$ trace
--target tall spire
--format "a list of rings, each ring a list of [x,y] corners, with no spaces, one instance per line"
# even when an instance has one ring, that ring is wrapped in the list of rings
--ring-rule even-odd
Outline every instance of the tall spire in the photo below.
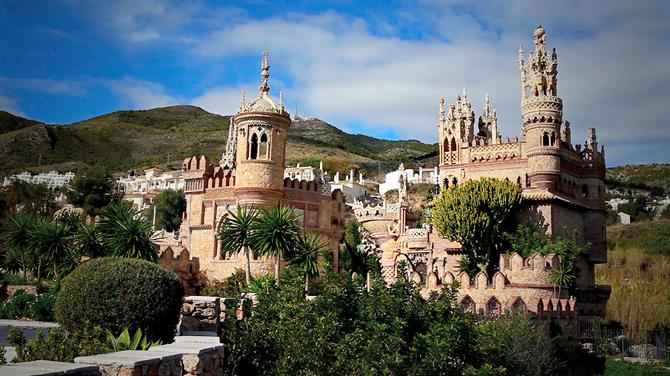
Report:
[[[279,95],[279,101],[278,105],[280,109],[280,110],[284,110],[283,95],[283,91],[280,90]]]
[[[268,82],[269,76],[269,67],[270,69],[269,60],[269,51],[264,51],[261,68],[261,84],[259,88],[261,96],[266,96],[270,89]]]
[[[243,111],[245,108],[246,107],[245,90],[242,90],[241,95],[240,102],[240,106],[239,111]]]
[[[440,100],[439,111],[439,119],[441,124],[445,122],[446,120],[445,100],[443,96]]]
[[[485,101],[483,110],[484,116],[489,116],[490,114],[490,100],[488,95],[486,92],[485,97]]]

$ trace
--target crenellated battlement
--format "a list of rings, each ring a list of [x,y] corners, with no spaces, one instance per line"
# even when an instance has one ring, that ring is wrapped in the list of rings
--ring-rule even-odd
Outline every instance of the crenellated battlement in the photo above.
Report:
[[[306,180],[298,179],[285,178],[283,185],[285,189],[293,189],[305,191],[314,192],[320,193],[322,189],[322,184],[318,183],[320,182]]]

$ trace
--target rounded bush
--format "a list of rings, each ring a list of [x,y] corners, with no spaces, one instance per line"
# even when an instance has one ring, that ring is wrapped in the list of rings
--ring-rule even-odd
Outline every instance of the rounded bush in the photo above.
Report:
[[[165,343],[173,340],[175,328],[178,322],[184,291],[181,279],[173,272],[154,263],[138,259],[116,258],[99,258],[90,260],[77,267],[70,275],[63,279],[56,305],[56,319],[66,330],[78,330],[84,325],[98,326],[110,330],[117,335],[127,328],[133,333],[138,327],[152,340],[161,340]]]

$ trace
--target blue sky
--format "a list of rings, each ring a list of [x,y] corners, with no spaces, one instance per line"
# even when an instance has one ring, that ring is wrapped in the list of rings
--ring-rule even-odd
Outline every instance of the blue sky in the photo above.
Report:
[[[413,138],[436,143],[439,97],[451,104],[465,86],[478,116],[486,92],[496,108],[504,137],[520,134],[518,48],[521,42],[528,52],[532,45],[532,30],[540,23],[548,32],[548,46],[557,48],[559,61],[558,94],[564,99],[564,118],[572,123],[574,142],[584,141],[587,127],[597,127],[599,141],[605,145],[609,166],[630,163],[670,162],[670,131],[666,115],[670,97],[670,1],[597,1],[381,2],[341,1],[335,2],[257,1],[243,2],[63,1],[3,1],[0,5],[0,109],[50,123],[66,124],[120,109],[142,109],[178,104],[192,104],[222,115],[235,112],[242,89],[252,98],[257,91],[261,51],[270,50],[271,95],[283,90],[287,106],[292,113],[297,105],[300,115],[320,118],[346,130],[387,138]]]

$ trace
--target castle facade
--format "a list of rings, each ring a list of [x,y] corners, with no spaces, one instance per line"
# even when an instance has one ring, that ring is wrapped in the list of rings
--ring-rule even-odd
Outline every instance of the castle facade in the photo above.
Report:
[[[241,103],[237,112],[231,119],[226,149],[217,165],[204,156],[187,158],[183,163],[184,190],[187,202],[187,207],[180,230],[180,242],[182,247],[177,256],[171,248],[161,254],[161,263],[176,270],[190,286],[197,286],[204,279],[225,279],[239,269],[244,269],[245,259],[242,254],[233,257],[223,255],[220,248],[217,233],[225,217],[239,205],[257,208],[266,208],[279,205],[294,207],[300,218],[299,223],[301,230],[319,234],[331,252],[334,265],[338,264],[338,246],[343,228],[345,206],[344,195],[338,190],[332,192],[323,190],[319,180],[304,180],[285,177],[285,156],[286,140],[292,120],[284,107],[281,92],[277,103],[269,95],[269,56],[265,52],[262,63],[259,96],[247,104],[243,93]],[[274,261],[266,257],[254,255],[251,264],[252,275],[272,274]]]
[[[539,26],[534,33],[534,50],[526,57],[521,47],[520,52],[522,136],[513,139],[501,137],[498,130],[497,115],[486,95],[482,114],[476,118],[466,91],[447,107],[443,98],[440,102],[438,129],[440,187],[444,188],[472,179],[486,177],[509,180],[519,185],[523,193],[523,206],[517,215],[520,223],[533,223],[553,238],[565,232],[576,232],[582,241],[592,245],[579,263],[576,296],[569,296],[565,290],[559,295],[551,281],[552,268],[559,263],[555,255],[543,256],[537,255],[524,260],[518,255],[503,255],[500,260],[500,271],[493,276],[480,275],[473,279],[457,271],[460,244],[442,238],[431,228],[409,228],[408,201],[403,181],[403,167],[400,171],[399,203],[373,206],[361,204],[353,207],[357,218],[363,225],[368,248],[379,254],[383,275],[388,282],[397,278],[397,264],[403,260],[408,266],[411,277],[428,291],[455,280],[461,281],[459,298],[466,309],[499,312],[506,309],[522,307],[538,315],[589,315],[604,316],[610,286],[596,286],[594,265],[606,262],[605,156],[603,147],[598,148],[595,129],[589,128],[584,146],[572,144],[570,124],[563,119],[563,100],[558,96],[557,79],[557,52],[546,50],[546,32]]]

